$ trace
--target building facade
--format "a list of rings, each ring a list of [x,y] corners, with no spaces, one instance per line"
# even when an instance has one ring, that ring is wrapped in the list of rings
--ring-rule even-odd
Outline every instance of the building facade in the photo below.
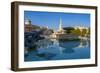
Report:
[[[32,25],[30,20],[25,20],[24,27],[24,31],[27,32],[31,32],[32,30]]]

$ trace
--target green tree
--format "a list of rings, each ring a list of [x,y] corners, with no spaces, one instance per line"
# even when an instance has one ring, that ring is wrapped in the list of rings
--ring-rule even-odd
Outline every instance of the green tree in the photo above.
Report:
[[[71,34],[72,30],[74,30],[74,28],[72,27],[66,27],[62,28],[64,29],[66,34]]]
[[[81,35],[81,33],[80,29],[76,29],[71,31],[72,33],[73,34],[79,36]]]
[[[90,26],[88,29],[88,35],[90,35]]]
[[[82,29],[82,33],[81,36],[85,37],[83,36],[87,36],[87,31],[89,30],[85,29]]]

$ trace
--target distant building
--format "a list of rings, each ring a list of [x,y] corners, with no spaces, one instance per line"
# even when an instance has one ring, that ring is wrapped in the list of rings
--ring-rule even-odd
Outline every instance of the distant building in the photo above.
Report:
[[[80,29],[81,31],[85,29],[89,29],[88,28],[81,26],[75,26],[74,29]]]
[[[24,31],[27,32],[31,32],[32,30],[32,25],[30,20],[25,20],[24,25]]]
[[[51,34],[50,37],[50,38],[63,39],[76,39],[80,36],[76,34],[66,34],[66,29],[67,31],[70,30],[74,30],[79,29],[81,34],[83,35],[84,30],[86,30],[85,34],[84,32],[85,36],[87,36],[88,30],[88,28],[84,27],[76,26],[78,27],[69,27],[63,28],[62,25],[63,25],[61,20],[60,18],[59,29],[57,31],[53,31],[55,32]],[[71,32],[70,31],[70,33],[71,33]]]

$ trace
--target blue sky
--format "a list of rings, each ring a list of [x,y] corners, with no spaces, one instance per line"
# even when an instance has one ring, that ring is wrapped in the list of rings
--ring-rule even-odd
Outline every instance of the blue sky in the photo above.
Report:
[[[24,11],[24,20],[29,19],[30,19],[33,25],[43,26],[44,27],[48,26],[49,28],[57,30],[59,25],[60,19],[62,20],[63,27],[76,26],[80,26],[89,27],[90,25],[90,14],[76,13],[68,13],[54,12],[46,12],[32,11]]]

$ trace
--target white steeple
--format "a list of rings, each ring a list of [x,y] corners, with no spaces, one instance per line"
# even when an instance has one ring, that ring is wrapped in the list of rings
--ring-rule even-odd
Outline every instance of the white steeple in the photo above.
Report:
[[[60,32],[62,29],[62,21],[60,17],[59,29]]]

